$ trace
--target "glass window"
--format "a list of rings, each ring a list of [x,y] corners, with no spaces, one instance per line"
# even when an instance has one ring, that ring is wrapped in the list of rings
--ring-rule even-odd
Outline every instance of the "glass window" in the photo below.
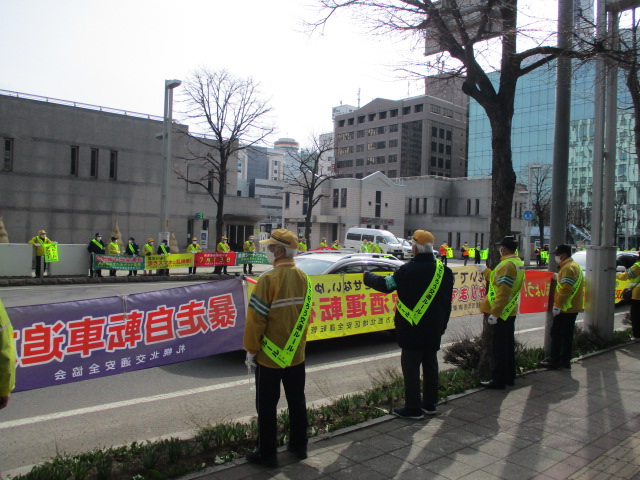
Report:
[[[90,165],[90,175],[93,179],[98,177],[98,164],[99,150],[96,148],[92,148],[91,150]]]
[[[398,124],[391,124],[393,125],[389,125],[389,132],[391,133],[398,132]]]
[[[411,107],[409,106],[402,108],[402,113],[403,115],[407,115],[410,114],[411,110]]]
[[[12,171],[13,158],[14,144],[14,138],[5,138],[4,140],[3,169],[5,171]]]
[[[346,207],[347,205],[347,188],[341,188],[341,201],[340,206],[342,207]]]
[[[354,118],[349,118],[347,121],[348,125],[354,125]]]
[[[339,189],[333,189],[333,208],[337,208],[339,204]]]
[[[418,105],[414,105],[414,113],[419,113],[423,111],[423,104],[416,104]]]
[[[386,119],[387,117],[387,112],[385,111],[381,112],[379,112],[379,119]]]
[[[74,176],[78,176],[79,149],[79,147],[77,146],[71,146],[70,155],[70,175]]]
[[[393,118],[398,116],[398,109],[394,109],[390,110],[390,117]]]
[[[368,121],[374,121],[376,117],[376,114],[374,113],[368,115]]]
[[[110,150],[110,162],[109,179],[114,180],[118,179],[117,178],[117,170],[118,152],[114,150]]]
[[[392,139],[390,140],[389,141],[389,148],[393,148],[398,146],[398,140],[396,139]]]

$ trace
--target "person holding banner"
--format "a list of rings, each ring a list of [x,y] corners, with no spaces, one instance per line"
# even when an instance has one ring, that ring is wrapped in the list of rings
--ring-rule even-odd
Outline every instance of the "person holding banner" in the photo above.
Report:
[[[584,286],[582,269],[572,258],[571,245],[561,244],[556,247],[554,254],[559,269],[552,311],[553,321],[550,333],[551,341],[550,356],[539,364],[544,368],[555,370],[562,368],[570,369],[572,355],[574,331],[577,314],[584,310]]]
[[[40,230],[37,235],[27,242],[34,246],[35,264],[35,277],[41,277],[47,269],[47,265],[44,261],[45,249],[44,244],[55,243],[50,239],[46,236],[46,230]]]
[[[202,252],[202,249],[198,242],[198,241],[197,237],[192,237],[192,241],[190,245],[188,245],[187,250],[188,253],[192,253],[194,256],[194,262],[192,267],[189,267],[189,272],[188,270],[189,275],[196,275],[195,255]]]
[[[398,300],[394,321],[396,338],[401,349],[401,366],[405,384],[405,406],[394,410],[395,415],[403,418],[419,420],[424,418],[424,414],[435,415],[438,398],[438,368],[437,353],[440,348],[441,337],[445,332],[452,309],[452,296],[454,281],[452,271],[433,255],[434,236],[430,232],[423,230],[415,230],[411,240],[413,257],[409,262],[399,268],[394,274],[384,277],[370,272],[364,272],[364,283],[369,287],[384,293],[390,293],[397,289]],[[419,373],[422,366],[422,396]]]
[[[169,255],[168,241],[167,239],[163,239],[157,250],[156,254],[165,256]],[[164,276],[169,276],[169,269],[161,269],[157,270],[157,275]]]
[[[8,404],[11,391],[15,388],[16,370],[16,355],[15,344],[12,326],[9,320],[8,316],[1,300],[0,301],[0,409],[5,408]]]
[[[515,253],[519,244],[514,236],[505,236],[498,244],[501,257],[500,262],[493,271],[485,265],[477,265],[478,269],[489,283],[487,295],[482,301],[480,307],[489,326],[493,331],[493,343],[492,348],[493,364],[492,379],[480,382],[482,386],[492,389],[505,389],[505,385],[514,385],[516,369],[515,360],[515,343],[514,328],[518,302],[525,275],[524,263]]]
[[[111,241],[108,245],[107,247],[107,251],[109,255],[118,256],[120,255],[120,248],[117,242],[117,237],[111,237]],[[110,269],[109,271],[109,275],[112,276],[116,276],[116,270],[114,269]]]
[[[149,256],[154,255],[154,239],[152,238],[148,238],[146,243],[143,247],[143,255],[145,256]],[[145,270],[144,273],[146,275],[150,275],[152,274],[152,270]],[[146,265],[146,260],[145,262],[145,267]]]
[[[222,236],[221,241],[217,244],[216,248],[216,252],[225,254],[229,252],[230,248],[227,242],[228,238],[226,236]],[[228,275],[227,270],[226,259],[223,259],[224,265],[215,266],[213,274],[223,274]]]
[[[102,240],[102,235],[98,232],[92,240],[88,243],[87,249],[90,254],[90,272],[89,277],[102,277],[102,270],[93,270],[93,254],[99,255],[105,253],[105,246]]]
[[[282,382],[288,404],[290,424],[289,441],[287,449],[299,459],[307,459],[307,418],[305,392],[305,358],[306,336],[311,309],[312,288],[310,280],[304,272],[296,267],[294,259],[299,243],[294,233],[286,229],[276,229],[269,238],[259,242],[267,247],[267,258],[274,268],[260,276],[248,303],[243,345],[247,353],[246,360],[247,366],[255,366],[256,402],[258,417],[258,441],[256,450],[249,450],[246,455],[247,462],[277,468],[277,408]]]
[[[243,245],[243,252],[252,254],[256,252],[256,249],[254,241],[254,236],[250,235]],[[247,275],[247,269],[249,275],[252,275],[252,270],[253,264],[249,263],[245,263],[243,266],[243,273]]]
[[[125,250],[125,254],[127,255],[134,256],[138,256],[139,254],[139,247],[135,242],[135,238],[130,236],[128,244]],[[130,270],[127,276],[137,276],[137,270]]]

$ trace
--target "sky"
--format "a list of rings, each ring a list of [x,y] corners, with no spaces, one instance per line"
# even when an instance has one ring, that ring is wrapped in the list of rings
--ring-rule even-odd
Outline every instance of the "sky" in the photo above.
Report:
[[[270,101],[277,130],[271,141],[281,137],[293,137],[305,147],[312,135],[332,131],[331,108],[343,104],[358,105],[358,92],[360,88],[360,106],[378,97],[399,99],[424,93],[422,82],[408,80],[396,70],[411,55],[421,60],[421,52],[410,53],[410,44],[373,36],[345,14],[332,20],[323,35],[311,32],[301,22],[318,18],[317,4],[312,0],[186,0],[169,2],[165,0],[7,0],[3,2],[0,35],[0,89],[161,116],[163,116],[164,79],[185,79],[198,68],[225,69],[240,77],[250,77],[261,84],[262,95]],[[175,100],[180,99],[180,87],[175,90]],[[180,113],[176,112],[173,117],[180,121]]]

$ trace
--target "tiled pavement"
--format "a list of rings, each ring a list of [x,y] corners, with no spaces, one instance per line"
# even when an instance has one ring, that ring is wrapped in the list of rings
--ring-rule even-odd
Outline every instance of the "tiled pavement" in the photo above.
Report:
[[[569,371],[538,371],[517,380],[515,386],[503,391],[481,389],[438,406],[438,414],[421,421],[410,421],[389,416],[326,436],[310,439],[308,460],[296,461],[286,451],[279,453],[280,468],[272,469],[251,465],[242,460],[183,478],[207,480],[262,479],[325,479],[372,480],[392,478],[409,479],[518,479],[640,479],[640,342],[583,359]]]

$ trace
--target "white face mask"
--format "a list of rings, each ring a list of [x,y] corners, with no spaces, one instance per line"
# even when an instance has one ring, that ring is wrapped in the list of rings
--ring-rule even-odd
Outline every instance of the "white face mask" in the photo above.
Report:
[[[266,255],[267,259],[270,264],[273,264],[275,261],[275,253],[268,249],[267,248]]]
[[[562,261],[561,257],[560,257],[556,255],[555,258],[555,262],[558,264],[562,262]]]

